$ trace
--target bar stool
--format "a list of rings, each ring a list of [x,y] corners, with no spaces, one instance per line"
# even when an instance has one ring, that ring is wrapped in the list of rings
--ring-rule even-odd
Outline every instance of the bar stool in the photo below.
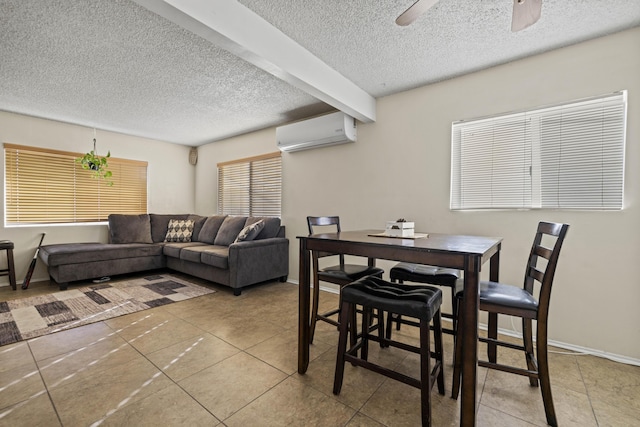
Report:
[[[397,264],[389,271],[391,282],[398,282],[402,284],[406,281],[411,282],[447,287],[451,288],[452,313],[441,313],[441,317],[452,319],[453,326],[452,329],[443,328],[443,332],[450,334],[455,336],[457,328],[457,319],[456,304],[454,304],[456,282],[459,278],[460,274],[458,270],[427,265],[401,262]],[[401,324],[406,324],[418,326],[416,322],[404,319],[398,315],[389,316],[387,320],[387,338],[391,338],[392,326],[392,322],[396,322],[396,330],[400,330]]]
[[[431,408],[431,399],[430,394],[433,386],[437,381],[439,394],[444,395],[444,386],[442,332],[440,310],[442,299],[442,291],[433,287],[404,285],[387,282],[374,276],[368,276],[343,287],[341,295],[341,311],[344,319],[340,324],[340,330],[333,393],[338,395],[341,389],[344,375],[345,362],[360,366],[417,388],[421,390],[421,404],[422,426],[430,426]],[[420,320],[420,346],[418,347],[385,338],[383,331],[376,329],[372,331],[368,327],[373,310],[404,315]],[[391,346],[415,353],[420,354],[420,377],[417,379],[368,361],[368,340],[376,341],[387,346]],[[356,304],[363,306],[362,333],[352,340],[351,348],[346,349],[348,332],[355,317]],[[430,321],[433,321],[434,330],[435,352],[430,352]],[[432,356],[435,361],[430,371]],[[377,335],[370,333],[377,331]]]
[[[13,252],[14,246],[14,242],[7,240],[0,240],[0,250],[5,250],[7,259],[7,269],[0,269],[0,276],[9,276],[9,281],[12,289],[16,291],[16,283]]]

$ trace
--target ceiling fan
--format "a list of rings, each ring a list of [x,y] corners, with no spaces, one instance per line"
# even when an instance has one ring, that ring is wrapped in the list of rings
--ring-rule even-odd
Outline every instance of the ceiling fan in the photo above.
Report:
[[[513,0],[514,4],[513,9],[511,31],[516,32],[528,27],[538,21],[541,15],[542,0]],[[406,26],[412,23],[421,15],[437,3],[438,0],[418,0],[400,15],[395,21],[397,25]]]

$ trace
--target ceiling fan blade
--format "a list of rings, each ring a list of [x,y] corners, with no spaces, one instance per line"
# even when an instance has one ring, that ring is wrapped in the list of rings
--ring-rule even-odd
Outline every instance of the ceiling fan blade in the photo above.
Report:
[[[439,0],[418,0],[400,15],[398,17],[395,21],[397,25],[402,26],[406,26],[414,22],[418,17],[424,13],[434,5]]]
[[[538,21],[541,15],[542,0],[514,0],[511,31],[516,32],[526,28],[532,25]]]

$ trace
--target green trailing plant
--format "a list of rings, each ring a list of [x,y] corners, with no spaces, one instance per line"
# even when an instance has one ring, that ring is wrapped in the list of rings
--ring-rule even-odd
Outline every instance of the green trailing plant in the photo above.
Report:
[[[96,152],[96,140],[95,137],[93,141],[94,145],[94,149],[83,156],[75,159],[79,163],[83,169],[91,171],[93,177],[97,179],[104,179],[109,187],[114,183],[111,181],[112,173],[108,168],[108,160],[110,157],[110,151],[104,156],[98,156]]]

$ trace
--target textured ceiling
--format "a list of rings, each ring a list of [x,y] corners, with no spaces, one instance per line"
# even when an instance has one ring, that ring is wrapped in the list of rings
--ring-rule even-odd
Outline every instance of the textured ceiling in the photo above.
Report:
[[[293,86],[130,0],[0,0],[0,110],[15,112],[193,146],[331,111],[334,107]],[[375,98],[380,97],[640,25],[640,0],[543,0],[542,18],[533,26],[515,34],[510,31],[512,0],[441,0],[410,27],[398,27],[393,21],[413,0],[239,0],[246,6]]]

